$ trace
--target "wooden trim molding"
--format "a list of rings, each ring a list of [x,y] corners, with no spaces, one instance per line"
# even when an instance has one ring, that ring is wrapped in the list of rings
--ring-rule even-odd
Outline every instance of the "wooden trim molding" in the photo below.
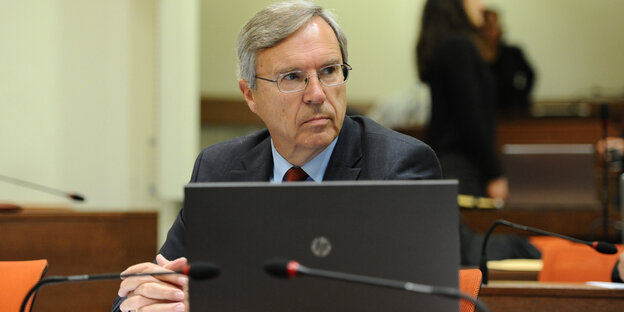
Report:
[[[257,125],[262,126],[263,124],[262,120],[256,115],[250,111],[246,103],[242,98],[238,99],[219,98],[209,97],[202,97],[200,101],[200,113],[201,119],[200,121],[202,125]],[[357,103],[348,105],[348,108],[355,110],[360,114],[364,114],[369,110],[372,105],[369,103]]]
[[[250,111],[246,103],[243,99],[208,98],[203,96],[200,101],[200,109],[201,123],[202,125],[209,124],[246,125],[263,125],[262,121],[260,118]]]

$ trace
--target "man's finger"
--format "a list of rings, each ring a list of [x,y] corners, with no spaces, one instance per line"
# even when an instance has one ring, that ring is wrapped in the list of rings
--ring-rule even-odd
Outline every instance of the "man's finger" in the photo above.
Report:
[[[183,257],[181,257],[171,261],[166,260],[163,256],[162,258],[167,262],[161,266],[165,267],[164,268],[176,271],[177,270],[181,270],[185,268],[188,264],[187,258]],[[158,258],[157,256],[157,262],[158,260],[159,256]]]
[[[162,254],[158,254],[156,257],[156,261],[159,266],[163,266],[164,267],[167,263],[171,262],[169,260],[165,258]]]
[[[148,276],[142,276],[130,277],[125,279],[121,282],[118,294],[120,297],[124,297],[129,293],[133,291],[142,284],[147,283],[153,283],[168,284],[175,287],[182,287],[188,283],[188,278],[185,276],[177,274],[170,274],[172,275]]]
[[[119,307],[121,311],[135,311],[140,308],[151,305],[152,304],[158,303],[158,301],[153,299],[148,298],[138,295],[131,295],[123,301]]]
[[[186,296],[183,290],[177,287],[162,282],[160,283],[144,283],[138,286],[133,293],[147,298],[159,300],[166,300],[175,302],[179,302],[184,300]]]
[[[160,267],[153,263],[149,262],[145,262],[137,264],[136,264],[129,267],[121,273],[121,275],[128,274],[147,272],[151,269],[153,271],[155,266],[156,267]]]

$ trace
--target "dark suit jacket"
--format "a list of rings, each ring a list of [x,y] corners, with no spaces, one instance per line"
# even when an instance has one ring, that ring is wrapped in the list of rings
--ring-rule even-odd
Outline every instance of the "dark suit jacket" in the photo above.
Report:
[[[441,171],[436,155],[430,147],[416,139],[390,130],[365,117],[350,117],[346,116],[344,123],[324,176],[324,181],[335,180],[404,180],[441,178]],[[266,129],[250,135],[234,139],[207,147],[199,155],[195,163],[190,183],[192,182],[268,181],[273,173],[273,161],[269,134]],[[168,234],[166,241],[159,252],[167,259],[175,259],[185,255],[185,224],[182,208]],[[113,311],[117,311],[122,298],[117,298]]]

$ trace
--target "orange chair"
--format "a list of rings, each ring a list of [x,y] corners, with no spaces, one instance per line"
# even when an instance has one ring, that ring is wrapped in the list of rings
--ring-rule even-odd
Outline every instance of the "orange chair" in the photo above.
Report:
[[[23,300],[26,295],[35,284],[42,278],[46,271],[48,263],[44,258],[43,260],[19,261],[0,261],[0,301],[2,305],[1,311],[19,311]],[[31,311],[35,295],[32,295],[26,307],[26,311]]]
[[[611,274],[620,252],[624,249],[623,245],[618,245],[618,254],[608,255],[599,253],[588,246],[582,244],[569,242],[561,239],[547,240],[540,238],[535,246],[541,250],[543,266],[538,276],[538,280],[544,282],[562,282],[611,281]]]
[[[482,278],[482,272],[478,269],[460,269],[459,272],[459,290],[467,294],[476,299],[478,296],[480,290]],[[474,312],[475,308],[474,303],[468,301],[464,299],[460,299],[460,312]]]

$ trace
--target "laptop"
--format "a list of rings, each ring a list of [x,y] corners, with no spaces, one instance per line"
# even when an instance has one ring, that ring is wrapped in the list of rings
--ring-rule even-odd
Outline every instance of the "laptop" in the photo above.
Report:
[[[599,201],[596,185],[596,161],[593,144],[510,144],[503,146],[503,162],[509,184],[509,197],[506,207],[513,208],[599,208]]]
[[[295,260],[308,267],[454,288],[458,287],[459,245],[457,195],[457,182],[453,180],[401,181],[297,182],[282,184],[264,182],[188,184],[185,188],[184,216],[187,228],[186,250],[189,261],[210,261],[220,266],[222,270],[219,277],[208,281],[190,281],[190,305],[194,311],[458,311],[458,300],[391,289],[304,276],[293,279],[279,279],[264,273],[263,266],[267,259],[279,257]]]

